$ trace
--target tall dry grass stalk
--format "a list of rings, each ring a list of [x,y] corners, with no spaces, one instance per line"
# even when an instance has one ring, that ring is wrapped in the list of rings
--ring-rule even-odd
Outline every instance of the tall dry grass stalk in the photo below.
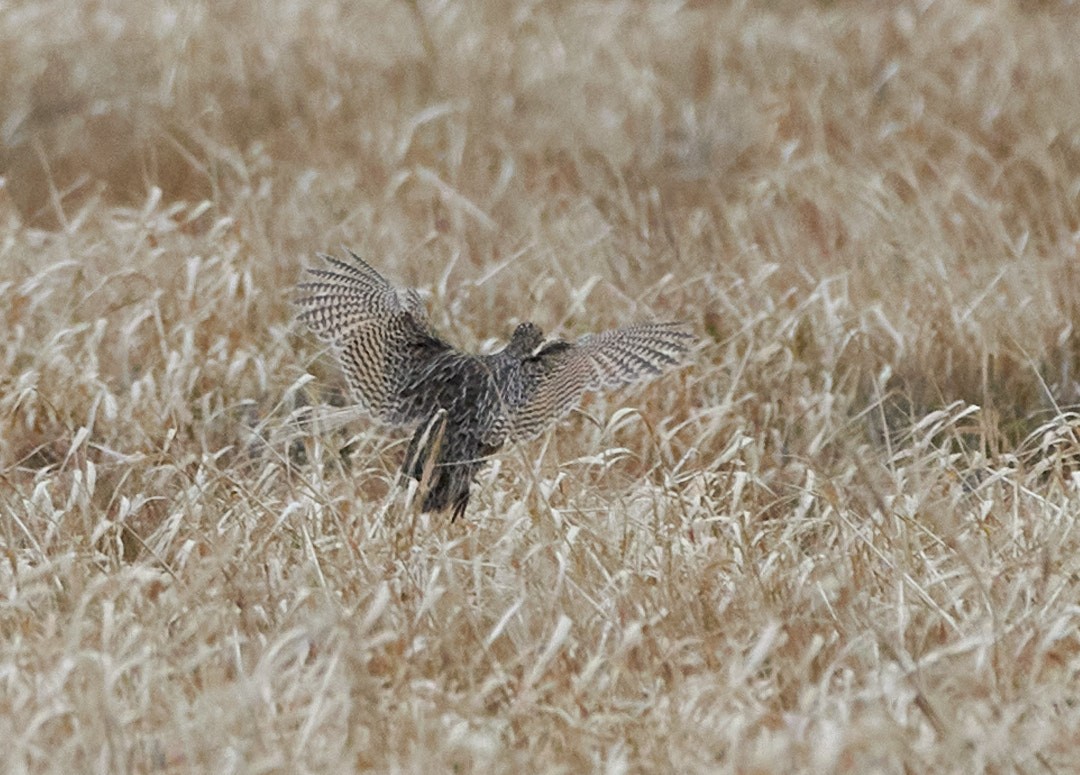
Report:
[[[1068,2],[836,3],[536,3],[46,2],[0,8],[0,770],[7,772],[1071,772],[1080,756],[1080,567],[1076,321],[1080,312],[1080,17]],[[592,401],[559,431],[500,456],[479,482],[465,524],[418,517],[395,474],[405,445],[361,416],[336,428],[329,407],[349,404],[336,366],[291,318],[290,290],[313,253],[346,245],[429,295],[435,325],[464,347],[489,348],[522,319],[568,336],[639,319],[689,319],[705,339],[691,366],[632,394]]]

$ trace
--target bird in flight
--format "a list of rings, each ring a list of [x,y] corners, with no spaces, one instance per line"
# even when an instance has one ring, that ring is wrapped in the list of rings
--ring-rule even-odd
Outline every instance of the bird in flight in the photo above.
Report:
[[[617,388],[658,374],[679,362],[696,339],[683,324],[671,322],[636,324],[584,336],[575,341],[545,340],[540,328],[528,321],[517,326],[505,348],[488,356],[466,353],[445,342],[434,332],[418,292],[394,286],[351,250],[348,261],[320,254],[330,267],[307,269],[315,279],[299,284],[299,321],[336,348],[349,385],[360,405],[389,426],[415,427],[401,470],[426,487],[421,510],[437,512],[452,508],[452,521],[466,512],[472,482],[487,460],[508,442],[532,440],[575,408],[585,393]]]

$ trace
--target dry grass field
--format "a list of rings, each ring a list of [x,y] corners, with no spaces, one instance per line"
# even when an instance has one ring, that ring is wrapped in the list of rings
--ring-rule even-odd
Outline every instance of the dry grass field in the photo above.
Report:
[[[1080,345],[1080,10],[1068,2],[404,2],[48,0],[0,3],[0,771],[7,773],[705,773],[1066,773],[1080,771]],[[411,486],[395,480],[408,436],[333,410],[347,403],[343,376],[324,345],[294,320],[293,287],[316,254],[350,246],[394,280],[421,288],[440,333],[464,348],[491,351],[524,319],[565,338],[638,320],[688,320],[702,339],[686,365],[647,385],[590,399],[556,431],[503,452],[480,477],[464,521],[416,513]]]

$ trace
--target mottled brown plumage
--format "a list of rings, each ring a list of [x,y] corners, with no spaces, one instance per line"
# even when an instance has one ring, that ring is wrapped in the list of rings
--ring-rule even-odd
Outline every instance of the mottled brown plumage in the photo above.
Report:
[[[533,439],[576,407],[585,392],[616,388],[659,373],[679,361],[695,338],[679,323],[641,323],[582,337],[575,342],[545,341],[541,330],[532,323],[519,324],[505,348],[491,355],[474,355],[455,349],[433,333],[420,297],[414,290],[396,288],[352,252],[350,262],[323,255],[332,268],[308,270],[316,279],[299,285],[299,320],[336,347],[350,387],[361,404],[376,417],[393,426],[416,426],[403,467],[405,473],[428,486],[422,504],[423,511],[453,510],[453,519],[465,513],[472,481],[487,459],[506,443]]]

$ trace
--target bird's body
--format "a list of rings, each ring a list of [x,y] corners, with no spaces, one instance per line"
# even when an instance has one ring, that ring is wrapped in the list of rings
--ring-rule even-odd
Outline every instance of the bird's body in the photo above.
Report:
[[[465,512],[473,479],[489,457],[510,441],[533,439],[575,407],[585,392],[617,387],[660,372],[678,361],[694,338],[678,323],[645,323],[586,336],[574,342],[558,340],[545,343],[541,330],[531,323],[519,324],[506,348],[487,356],[462,352],[436,337],[417,292],[395,288],[359,257],[351,253],[351,263],[323,256],[335,269],[309,269],[317,280],[299,285],[308,295],[299,299],[300,320],[337,347],[349,384],[359,401],[376,416],[392,425],[415,426],[402,471],[426,486],[422,507],[425,512],[451,508],[454,519]]]
[[[489,457],[502,447],[503,441],[492,431],[498,398],[497,383],[488,358],[451,352],[432,362],[431,367],[416,385],[417,389],[427,391],[427,398],[437,410],[417,427],[406,453],[404,467],[406,473],[421,482],[425,481],[425,468],[431,467],[427,477],[428,487],[422,507],[426,511],[441,511],[451,506],[455,518],[463,513],[467,504],[471,482]]]

